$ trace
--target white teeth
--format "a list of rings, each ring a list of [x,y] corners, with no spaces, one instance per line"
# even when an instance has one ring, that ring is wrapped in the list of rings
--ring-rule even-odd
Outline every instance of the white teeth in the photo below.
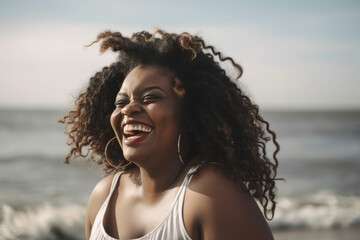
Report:
[[[148,127],[144,125],[138,124],[128,124],[124,126],[123,132],[134,131],[151,132],[151,128]]]

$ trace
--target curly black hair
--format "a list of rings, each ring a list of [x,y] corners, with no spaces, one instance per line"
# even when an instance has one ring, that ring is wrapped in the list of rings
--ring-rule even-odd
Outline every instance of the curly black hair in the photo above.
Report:
[[[67,127],[71,149],[65,160],[66,164],[72,158],[89,156],[92,161],[104,164],[104,170],[108,173],[120,170],[105,161],[104,150],[108,141],[115,136],[110,124],[110,116],[115,108],[114,101],[117,93],[128,73],[137,66],[155,65],[163,67],[172,71],[175,77],[173,84],[175,92],[184,97],[184,118],[182,132],[182,157],[185,161],[191,159],[193,164],[204,164],[216,161],[227,175],[236,182],[242,182],[246,188],[262,205],[265,217],[269,220],[273,218],[276,205],[275,197],[277,189],[275,185],[278,164],[277,155],[280,149],[275,133],[269,129],[269,123],[263,119],[259,112],[259,107],[253,103],[250,99],[236,84],[243,72],[242,67],[229,57],[225,57],[212,46],[206,44],[201,37],[187,33],[175,34],[159,30],[153,34],[145,31],[134,33],[131,38],[125,37],[119,32],[106,31],[98,35],[96,40],[88,46],[100,41],[101,45],[100,52],[102,53],[109,49],[119,53],[117,61],[96,74],[91,78],[87,89],[80,94],[75,103],[76,107],[60,120]],[[238,72],[237,76],[231,77],[219,64],[229,62]],[[120,148],[112,154],[112,159],[116,159],[119,166],[127,163]],[[276,147],[270,159],[266,150],[266,144],[270,140]],[[126,171],[136,166],[132,164],[122,169]]]

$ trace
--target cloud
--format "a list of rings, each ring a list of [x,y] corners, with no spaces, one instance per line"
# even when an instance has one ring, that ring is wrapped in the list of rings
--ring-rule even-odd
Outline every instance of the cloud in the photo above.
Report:
[[[83,47],[94,40],[97,34],[105,29],[100,26],[61,24],[27,24],[23,25],[1,25],[0,30],[4,33],[0,43],[0,50],[2,53],[0,57],[0,76],[1,80],[0,97],[0,105],[37,106],[64,106],[70,99],[69,95],[76,95],[80,89],[84,86],[88,79],[92,75],[98,70],[114,61],[116,54],[106,53],[99,57],[99,51],[97,46],[87,48]]]
[[[232,57],[244,67],[245,72],[240,85],[244,87],[259,105],[269,108],[309,108],[354,107],[360,100],[354,89],[360,89],[358,78],[360,72],[357,67],[359,62],[347,58],[349,52],[359,57],[359,44],[346,45],[323,41],[309,37],[298,38],[274,35],[262,31],[254,25],[243,25],[222,27],[216,26],[169,27],[164,30],[177,32],[188,31],[192,33],[199,33],[208,43],[213,45],[219,50]],[[30,24],[0,24],[0,30],[3,34],[0,40],[0,49],[2,53],[0,57],[0,105],[19,106],[25,107],[34,106],[68,106],[72,99],[71,95],[77,95],[94,73],[114,61],[116,54],[109,53],[99,56],[97,44],[87,49],[83,46],[94,40],[96,35],[110,27],[100,24],[57,24],[34,23]],[[111,26],[111,30],[119,30],[126,35],[130,35],[133,31],[143,30],[138,27],[128,27]],[[335,58],[340,54],[340,58]]]

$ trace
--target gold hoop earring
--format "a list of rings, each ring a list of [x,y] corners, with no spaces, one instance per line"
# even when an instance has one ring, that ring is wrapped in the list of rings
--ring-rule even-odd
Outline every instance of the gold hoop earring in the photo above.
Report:
[[[180,149],[181,134],[179,134],[177,145],[178,151],[178,155],[180,160],[183,165],[185,165],[185,164],[181,156]]]
[[[108,159],[107,152],[109,145],[113,140],[117,139],[117,137],[113,137],[113,138],[109,140],[105,147],[105,151],[104,153],[106,162],[111,166],[116,169],[124,168],[125,167],[131,164],[132,162],[133,161],[128,161],[130,162],[122,166],[117,166],[115,165]],[[121,144],[119,142],[120,147],[122,148]]]

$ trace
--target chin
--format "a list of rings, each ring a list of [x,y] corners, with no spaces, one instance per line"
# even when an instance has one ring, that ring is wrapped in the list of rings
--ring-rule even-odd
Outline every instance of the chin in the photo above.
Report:
[[[126,160],[129,161],[136,163],[137,162],[141,162],[141,160],[145,158],[145,157],[149,155],[145,153],[147,152],[141,151],[141,152],[137,150],[131,149],[127,149],[123,151],[123,155]]]

